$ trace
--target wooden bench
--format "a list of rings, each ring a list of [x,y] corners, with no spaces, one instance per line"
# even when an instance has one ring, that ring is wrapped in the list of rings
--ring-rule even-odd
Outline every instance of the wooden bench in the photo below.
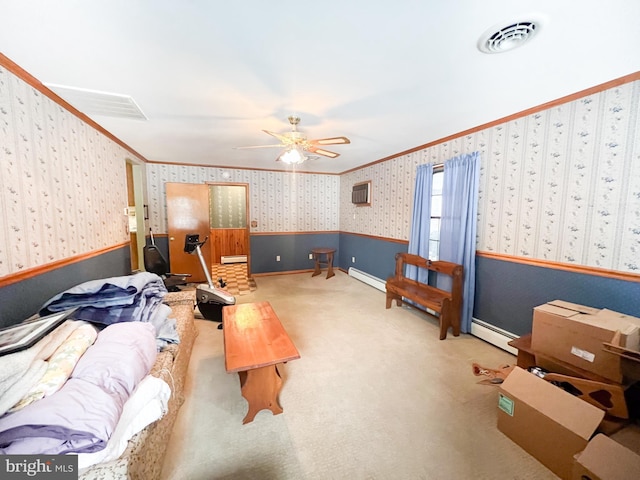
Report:
[[[284,412],[277,397],[283,385],[277,365],[300,358],[300,354],[287,334],[269,302],[259,302],[226,306],[222,308],[225,363],[225,368],[228,373],[239,373],[242,396],[248,401],[248,412],[243,420],[243,424],[251,422],[260,410],[269,409],[274,415]]]
[[[463,266],[445,261],[432,261],[413,254],[405,253],[398,253],[395,257],[396,263],[394,276],[388,278],[386,284],[386,308],[390,309],[393,299],[401,307],[403,297],[439,314],[440,330],[440,340],[445,339],[450,326],[455,337],[460,335],[460,321],[462,302],[463,274]],[[446,291],[424,283],[405,277],[405,265],[411,265],[441,274],[449,275],[452,279],[452,286],[451,291]]]

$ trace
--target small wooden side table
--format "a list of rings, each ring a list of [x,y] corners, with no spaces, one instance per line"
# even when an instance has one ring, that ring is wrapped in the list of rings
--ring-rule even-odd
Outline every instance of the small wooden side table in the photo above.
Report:
[[[327,265],[328,267],[326,279],[330,278],[335,275],[333,268],[333,259],[336,249],[330,248],[313,248],[311,250],[313,258],[315,261],[315,269],[311,277],[321,274],[321,265]],[[323,259],[323,254],[327,258]]]

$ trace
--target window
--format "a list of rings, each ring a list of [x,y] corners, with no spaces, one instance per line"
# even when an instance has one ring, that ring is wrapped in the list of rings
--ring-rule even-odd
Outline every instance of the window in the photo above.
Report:
[[[434,168],[432,183],[431,211],[430,218],[429,252],[429,259],[434,261],[439,259],[440,233],[440,227],[442,208],[442,197],[443,179],[444,169],[442,165]]]

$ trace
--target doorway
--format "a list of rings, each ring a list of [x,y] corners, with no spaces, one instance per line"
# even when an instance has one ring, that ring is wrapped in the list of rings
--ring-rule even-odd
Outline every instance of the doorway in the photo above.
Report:
[[[249,236],[248,207],[249,202],[248,191],[248,184],[221,183],[207,182],[209,189],[209,200],[212,258],[212,274],[214,279],[221,279],[227,284],[226,288],[235,294],[248,293],[255,289],[255,284],[250,274],[250,259]]]
[[[145,231],[145,218],[143,205],[144,199],[143,188],[144,178],[142,167],[133,163],[129,160],[126,160],[127,202],[127,230],[129,235],[130,245],[130,266],[131,272],[143,271],[142,263],[145,240],[144,229]]]
[[[248,184],[207,182],[203,184],[166,183],[169,248],[171,271],[192,274],[192,282],[202,282],[206,280],[197,256],[184,254],[184,236],[189,233],[199,233],[201,241],[208,236],[208,241],[202,248],[203,256],[214,281],[221,277],[226,283],[237,285],[239,290],[256,288],[251,279],[250,267],[249,223],[248,218],[249,207]]]

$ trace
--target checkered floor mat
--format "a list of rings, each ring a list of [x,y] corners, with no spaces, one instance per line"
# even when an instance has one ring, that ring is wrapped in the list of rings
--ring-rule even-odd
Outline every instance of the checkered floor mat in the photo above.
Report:
[[[238,263],[236,264],[214,264],[212,267],[212,281],[217,285],[218,279],[221,278],[228,284],[223,288],[233,295],[241,295],[248,294],[257,289],[255,279],[247,277],[247,267],[246,263]]]

